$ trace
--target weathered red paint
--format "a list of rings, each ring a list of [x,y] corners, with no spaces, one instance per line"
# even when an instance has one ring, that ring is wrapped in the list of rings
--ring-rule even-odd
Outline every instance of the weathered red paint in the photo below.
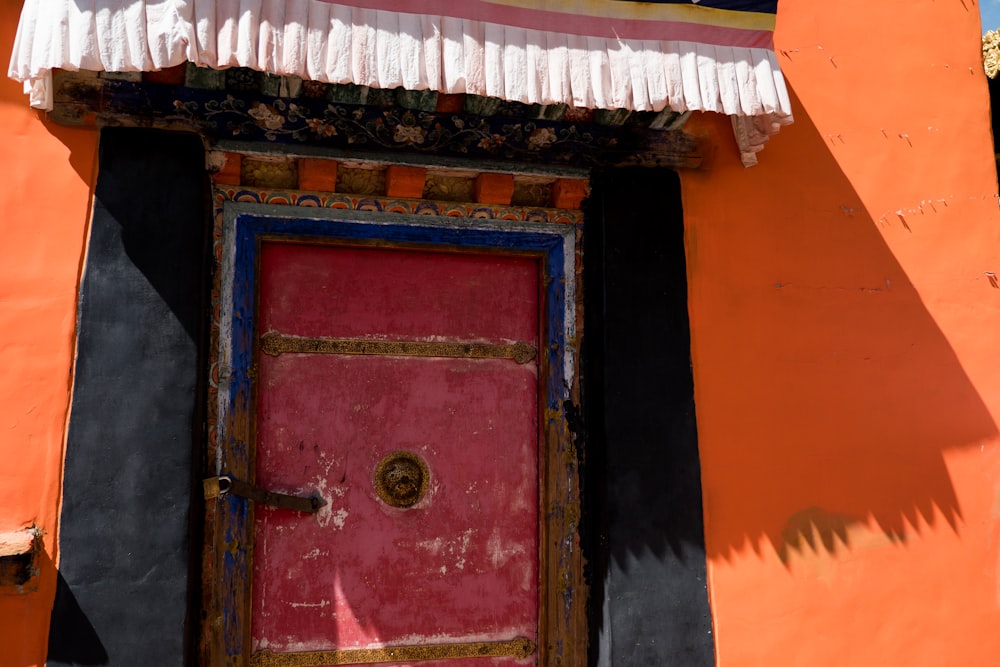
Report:
[[[260,334],[273,330],[296,336],[363,337],[399,340],[432,340],[442,336],[467,341],[498,342],[510,341],[535,342],[538,329],[538,287],[527,288],[527,281],[537,284],[538,265],[534,259],[497,255],[420,252],[374,248],[333,248],[321,246],[271,243],[263,246],[261,262]]]
[[[303,494],[318,490],[328,503],[316,516],[263,507],[255,508],[251,635],[253,650],[289,651],[523,638],[538,642],[538,374],[535,362],[521,365],[509,360],[337,355],[261,354],[258,363],[256,482],[267,489]],[[261,247],[259,333],[369,339],[538,343],[538,267],[534,258],[265,243]],[[431,475],[426,495],[410,509],[392,508],[377,497],[372,477],[380,459],[399,449],[414,452],[424,459]]]

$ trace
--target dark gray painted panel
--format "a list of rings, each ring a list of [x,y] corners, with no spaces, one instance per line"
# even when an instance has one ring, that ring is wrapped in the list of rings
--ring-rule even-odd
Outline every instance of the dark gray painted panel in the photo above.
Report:
[[[206,201],[203,150],[196,136],[139,130],[108,129],[102,132],[95,206],[78,310],[78,350],[65,466],[60,531],[60,579],[51,620],[48,665],[184,665],[188,651],[187,628],[194,578],[190,577],[193,465],[200,427],[199,358],[204,288]]]
[[[615,170],[595,176],[586,231],[586,288],[585,371],[587,375],[585,404],[588,427],[586,510],[591,518],[592,662],[604,667],[673,666],[696,667],[714,665],[714,650],[707,592],[700,472],[694,411],[683,231],[679,178],[668,170]]]

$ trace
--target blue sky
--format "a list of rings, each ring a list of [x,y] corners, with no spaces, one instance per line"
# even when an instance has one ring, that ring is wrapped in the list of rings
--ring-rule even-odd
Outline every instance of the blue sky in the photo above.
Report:
[[[978,0],[979,2],[983,32],[990,30],[995,30],[1000,27],[1000,0]]]

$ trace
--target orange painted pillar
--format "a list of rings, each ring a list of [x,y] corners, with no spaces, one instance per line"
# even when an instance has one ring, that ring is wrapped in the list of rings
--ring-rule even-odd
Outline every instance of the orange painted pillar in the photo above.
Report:
[[[1000,266],[1000,225],[986,84],[980,60],[979,23],[975,5],[852,1],[827,6],[804,0],[781,0],[775,39],[779,59],[792,94],[795,122],[770,139],[756,167],[743,169],[727,119],[710,113],[693,118],[686,129],[709,139],[702,170],[681,172],[687,242],[693,363],[709,569],[718,663],[721,667],[787,665],[872,667],[886,665],[992,665],[1000,653],[1000,515],[997,504],[1000,469],[1000,376],[997,372],[996,332],[1000,330],[1000,294],[989,278]]]
[[[0,590],[0,663],[21,665],[44,664],[50,611],[55,590],[57,531],[64,435],[68,410],[74,342],[77,284],[84,250],[98,132],[59,127],[46,120],[41,113],[31,110],[19,84],[4,78],[0,80],[0,127],[6,135],[0,143],[0,164],[4,165],[0,196],[0,356],[0,506],[0,533],[35,525],[42,535],[43,551],[38,560],[40,571],[22,590]],[[0,15],[0,52],[11,53],[20,3],[6,1]]]

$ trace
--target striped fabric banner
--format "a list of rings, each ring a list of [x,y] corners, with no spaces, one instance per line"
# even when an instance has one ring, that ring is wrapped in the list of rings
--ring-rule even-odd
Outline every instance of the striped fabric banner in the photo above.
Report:
[[[23,83],[34,107],[52,108],[51,70],[150,71],[188,62],[217,69],[241,67],[322,82],[481,95],[531,104],[564,104],[579,108],[720,112],[732,116],[745,163],[751,163],[768,135],[792,120],[789,98],[772,46],[776,0],[707,0],[648,2],[624,0],[287,0],[25,0],[8,74]]]
[[[557,32],[573,35],[632,40],[685,41],[724,46],[770,48],[775,21],[776,1],[719,0],[643,2],[638,0],[461,0],[350,0],[337,3],[359,8],[429,16],[440,16],[495,24],[515,28]]]

